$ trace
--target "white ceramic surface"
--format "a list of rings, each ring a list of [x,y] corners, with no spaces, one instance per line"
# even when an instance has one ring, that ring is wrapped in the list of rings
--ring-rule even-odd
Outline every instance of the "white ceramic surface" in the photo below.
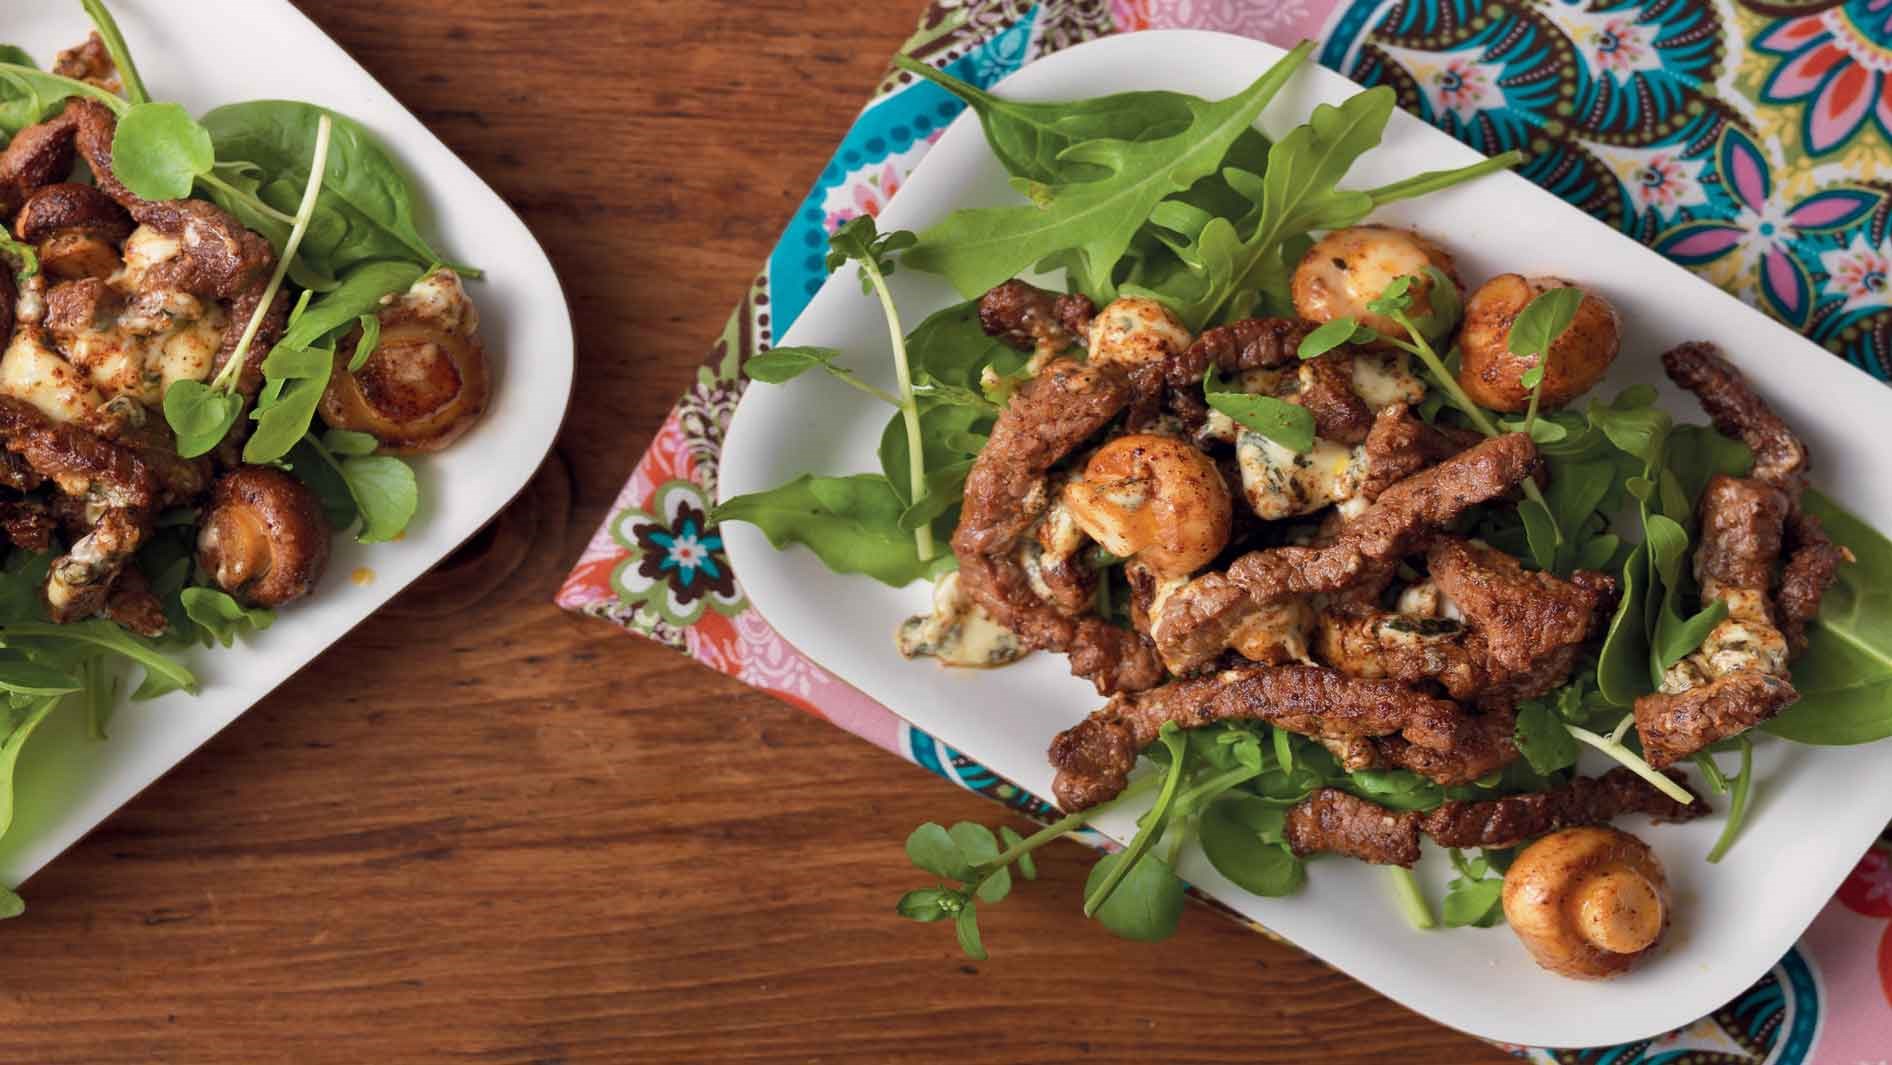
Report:
[[[1669,870],[1678,905],[1665,949],[1644,968],[1614,983],[1578,983],[1537,969],[1507,929],[1414,931],[1395,910],[1386,871],[1338,858],[1313,862],[1305,891],[1290,899],[1255,898],[1224,881],[1194,850],[1181,866],[1191,882],[1384,994],[1444,1023],[1490,1039],[1543,1046],[1600,1046],[1643,1037],[1692,1021],[1732,998],[1773,965],[1797,938],[1892,814],[1892,781],[1885,748],[1808,749],[1773,740],[1759,745],[1757,799],[1742,840],[1719,866],[1702,860],[1722,826],[1718,816],[1685,826],[1627,825],[1649,839]],[[1892,479],[1883,476],[1883,426],[1892,412],[1892,392],[1794,333],[1516,176],[1506,174],[1381,212],[1376,219],[1414,224],[1449,243],[1468,279],[1511,270],[1568,276],[1599,287],[1622,312],[1628,331],[1625,355],[1605,388],[1641,381],[1661,385],[1669,407],[1689,421],[1704,421],[1692,401],[1666,385],[1654,356],[1676,342],[1703,338],[1721,343],[1810,442],[1822,484],[1879,528],[1892,528]],[[831,575],[807,550],[774,551],[753,527],[731,523],[722,531],[750,601],[800,650],[907,719],[1038,795],[1050,795],[1047,742],[1100,703],[1088,683],[1069,677],[1063,656],[1039,655],[1001,671],[951,671],[900,659],[891,646],[895,623],[926,606],[927,588],[889,589],[868,579]],[[724,497],[771,487],[804,471],[870,471],[887,409],[820,374],[788,384],[749,388],[730,427],[719,479]],[[1282,53],[1252,40],[1197,30],[1113,36],[1038,60],[1005,82],[1000,92],[1023,99],[1067,99],[1135,89],[1176,89],[1216,98],[1236,92]],[[969,111],[955,122],[881,215],[882,228],[923,228],[957,207],[1016,201]],[[849,364],[883,387],[894,387],[880,312],[847,271],[830,279],[781,343],[837,346]],[[1475,151],[1403,112],[1395,114],[1382,145],[1356,165],[1350,183],[1362,187],[1477,160]],[[1337,102],[1358,88],[1337,74],[1309,65],[1261,118],[1264,130],[1278,135],[1305,117],[1316,102]],[[904,270],[893,279],[907,324],[956,300],[948,284]],[[1420,872],[1436,904],[1449,873],[1445,857],[1433,847]],[[1119,814],[1098,826],[1121,840],[1133,827],[1132,817]],[[1002,965],[1003,906],[986,919]]]
[[[280,611],[276,625],[234,647],[186,655],[203,691],[118,707],[107,742],[89,742],[77,711],[58,712],[31,738],[19,761],[17,819],[0,847],[0,884],[17,885],[320,653],[478,529],[526,483],[553,442],[569,399],[574,361],[571,322],[557,277],[536,240],[502,199],[318,28],[284,0],[113,0],[112,6],[151,92],[201,113],[219,104],[249,99],[288,98],[317,102],[364,121],[417,180],[433,218],[421,226],[445,256],[484,268],[487,278],[468,287],[482,315],[482,335],[494,368],[494,402],[480,424],[443,454],[416,461],[422,507],[403,540],[367,546],[341,537],[323,583],[309,599]],[[45,67],[59,49],[82,40],[90,25],[75,0],[10,0],[0,12],[0,41],[22,45]],[[366,585],[350,580],[359,566],[373,572]]]

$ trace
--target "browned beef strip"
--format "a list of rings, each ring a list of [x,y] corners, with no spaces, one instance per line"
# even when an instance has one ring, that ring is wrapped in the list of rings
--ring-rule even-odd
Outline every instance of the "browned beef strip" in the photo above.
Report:
[[[1798,437],[1753,389],[1742,374],[1711,343],[1691,341],[1664,353],[1662,361],[1669,377],[1681,387],[1695,394],[1718,430],[1745,442],[1755,454],[1753,477],[1786,491],[1796,502],[1804,486],[1808,465],[1807,451]]]
[[[127,629],[149,638],[161,637],[168,630],[168,621],[161,604],[151,590],[143,572],[134,564],[126,566],[112,587],[103,608],[106,616]]]
[[[1775,598],[1775,605],[1782,631],[1788,641],[1790,655],[1797,657],[1806,648],[1806,626],[1818,615],[1824,594],[1836,579],[1839,565],[1855,561],[1850,550],[1833,542],[1816,516],[1804,511],[1796,511],[1787,524],[1788,552]]]
[[[1797,701],[1799,695],[1788,680],[1756,670],[1736,670],[1680,693],[1655,693],[1638,698],[1633,710],[1646,761],[1656,768],[1664,768],[1720,740],[1734,736],[1771,717]]]
[[[1083,295],[1060,295],[1014,278],[994,287],[981,297],[978,307],[981,326],[987,334],[1016,349],[1029,352],[1044,346],[1055,352],[1069,348],[1087,334],[1095,306]]]
[[[133,230],[132,221],[121,205],[95,187],[76,183],[58,182],[37,189],[26,199],[14,224],[16,235],[24,242],[37,244],[62,231],[79,230],[92,234],[113,245],[121,244]]]
[[[42,503],[31,500],[0,502],[0,529],[11,543],[28,551],[41,552],[49,550],[53,536],[57,530],[57,522]]]
[[[51,119],[25,128],[12,138],[0,154],[0,221],[11,220],[28,196],[40,187],[64,180],[73,169],[76,123],[69,110]]]
[[[1420,858],[1419,839],[1420,814],[1413,812],[1399,812],[1334,788],[1320,788],[1287,812],[1284,835],[1292,851],[1301,858],[1319,852],[1337,853],[1372,863],[1410,867]]]
[[[1337,740],[1396,735],[1411,746],[1447,753],[1460,744],[1474,742],[1476,730],[1458,704],[1419,693],[1393,682],[1353,679],[1325,667],[1248,665],[1229,668],[1207,676],[1171,682],[1148,691],[1122,695],[1054,739],[1048,757],[1057,772],[1053,792],[1066,810],[1087,808],[1115,796],[1124,787],[1138,752],[1156,739],[1165,723],[1192,729],[1225,720],[1259,720],[1305,736]]]
[[[1660,821],[1683,822],[1706,815],[1710,808],[1698,798],[1687,804],[1677,802],[1628,769],[1618,767],[1597,778],[1575,777],[1565,786],[1551,791],[1478,801],[1448,801],[1421,817],[1420,830],[1444,847],[1506,848],[1566,827],[1607,823],[1624,814],[1645,813]],[[1672,770],[1670,778],[1686,786],[1686,777]]]
[[[1059,359],[1020,388],[1002,412],[966,481],[961,519],[951,545],[960,562],[960,584],[978,604],[1031,648],[1068,652],[1074,674],[1091,678],[1101,693],[1147,688],[1159,682],[1164,672],[1153,645],[1139,633],[1112,625],[1097,616],[1070,617],[1035,594],[1017,551],[1041,511],[1047,494],[1046,475],[1053,465],[1111,422],[1130,400],[1130,387],[1120,371]]]
[[[1486,711],[1473,718],[1459,741],[1449,749],[1441,750],[1414,744],[1401,736],[1385,736],[1374,739],[1377,766],[1405,769],[1447,786],[1467,784],[1502,768],[1519,757],[1514,742],[1515,716],[1509,709]]]
[[[1316,325],[1291,318],[1252,318],[1205,330],[1187,348],[1165,360],[1162,371],[1171,409],[1191,430],[1201,424],[1208,414],[1200,386],[1211,365],[1224,374],[1291,365],[1298,359],[1298,345]]]
[[[1285,398],[1308,410],[1314,420],[1316,434],[1319,438],[1351,446],[1361,444],[1367,439],[1374,422],[1374,413],[1354,390],[1352,383],[1352,356],[1343,350],[1336,350],[1304,363],[1300,392]]]
[[[1387,406],[1378,412],[1365,440],[1366,478],[1361,489],[1362,496],[1371,502],[1389,487],[1427,467],[1450,458],[1482,441],[1484,437],[1474,431],[1446,430],[1429,425],[1413,413],[1410,406],[1402,403]]]
[[[1615,600],[1615,580],[1604,573],[1580,572],[1567,580],[1546,572],[1525,571],[1517,559],[1496,549],[1459,538],[1443,536],[1427,551],[1431,579],[1459,608],[1466,621],[1483,640],[1490,704],[1514,705],[1518,700],[1538,696],[1564,683],[1581,646],[1601,628]]]
[[[3,351],[12,339],[18,293],[14,264],[4,256],[0,256],[0,351]]]
[[[1757,479],[1716,475],[1707,484],[1699,506],[1700,528],[1694,559],[1696,577],[1705,585],[1711,582],[1729,588],[1754,590],[1764,594],[1773,584],[1773,571],[1783,548],[1785,525],[1792,505],[1786,492]]]

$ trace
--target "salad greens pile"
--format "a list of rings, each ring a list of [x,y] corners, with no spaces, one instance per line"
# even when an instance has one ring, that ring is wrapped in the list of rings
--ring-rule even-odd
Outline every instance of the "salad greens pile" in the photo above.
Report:
[[[1318,233],[1359,223],[1378,207],[1515,165],[1515,153],[1362,191],[1340,187],[1353,162],[1379,143],[1395,102],[1390,88],[1364,90],[1270,142],[1253,123],[1310,52],[1304,44],[1236,95],[1215,102],[1176,92],[1134,92],[1054,104],[1007,101],[904,56],[895,62],[966,101],[1025,203],[959,210],[919,234],[881,234],[866,216],[836,232],[829,268],[854,260],[887,314],[900,391],[887,394],[838,364],[833,348],[774,349],[746,364],[754,380],[779,384],[816,368],[895,407],[880,445],[880,473],[802,476],[778,488],[730,499],[715,510],[715,520],[752,522],[778,547],[801,543],[837,573],[862,573],[894,586],[948,572],[956,562],[933,548],[952,534],[966,475],[1024,367],[1025,357],[982,333],[973,299],[1022,273],[1063,271],[1068,287],[1102,305],[1123,294],[1158,299],[1193,331],[1259,314],[1292,314],[1287,279]],[[1320,743],[1259,722],[1165,731],[1145,753],[1152,767],[1110,803],[1056,820],[1030,836],[970,823],[919,826],[907,840],[908,858],[937,882],[903,896],[897,912],[919,922],[951,920],[968,956],[986,957],[976,915],[1034,876],[1033,851],[1113,809],[1149,804],[1127,849],[1098,859],[1085,886],[1084,913],[1125,938],[1162,939],[1175,929],[1186,887],[1176,872],[1179,852],[1193,838],[1222,877],[1259,896],[1293,894],[1308,875],[1282,835],[1287,808],[1329,786],[1401,811],[1549,789],[1568,781],[1586,744],[1627,766],[1675,798],[1692,797],[1639,756],[1630,708],[1726,616],[1725,603],[1701,601],[1691,570],[1697,500],[1713,474],[1746,475],[1754,461],[1746,446],[1704,425],[1677,424],[1646,385],[1555,412],[1540,409],[1545,357],[1576,316],[1582,289],[1553,287],[1524,308],[1507,337],[1511,352],[1536,360],[1522,379],[1531,399],[1522,418],[1499,417],[1475,405],[1456,382],[1460,353],[1448,344],[1462,311],[1457,285],[1431,266],[1423,276],[1398,276],[1367,308],[1404,331],[1386,336],[1351,318],[1324,323],[1302,341],[1302,359],[1361,342],[1408,353],[1429,385],[1420,416],[1487,435],[1529,433],[1549,471],[1544,488],[1527,479],[1520,504],[1484,507],[1469,532],[1534,567],[1562,575],[1585,568],[1616,574],[1623,594],[1603,641],[1563,688],[1520,706],[1514,738],[1523,757],[1474,784],[1448,788],[1405,770],[1344,771]],[[1803,700],[1764,728],[1803,743],[1851,744],[1892,736],[1892,543],[1813,491],[1805,504],[1859,560],[1843,571],[1793,673]],[[1510,849],[1450,854],[1455,874],[1436,912],[1408,871],[1392,868],[1394,899],[1417,927],[1501,924],[1500,891]],[[1202,382],[1206,404],[1296,453],[1314,446],[1314,421],[1303,407],[1243,392],[1211,371]],[[1709,859],[1718,861],[1737,836],[1754,788],[1753,741],[1743,735],[1695,757],[1710,790],[1732,795],[1725,828]],[[934,314],[903,337],[883,280],[897,264],[943,275],[967,301]],[[1731,777],[1715,759],[1733,751],[1740,757]]]
[[[99,102],[116,115],[112,170],[132,192],[149,200],[206,197],[271,242],[278,266],[235,354],[212,382],[179,382],[168,388],[162,408],[184,458],[205,454],[221,444],[245,409],[234,377],[279,290],[295,297],[286,329],[262,362],[264,385],[248,415],[254,423],[242,447],[244,462],[281,466],[314,490],[335,530],[353,529],[361,542],[391,541],[402,533],[418,509],[419,489],[411,466],[397,457],[375,454],[379,443],[366,433],[322,429],[314,418],[341,343],[358,334],[350,369],[360,368],[379,342],[377,309],[445,261],[418,231],[419,193],[390,155],[360,123],[313,104],[267,99],[222,106],[194,120],[181,105],[152,99],[115,20],[100,0],[81,0],[119,72],[124,94],[39,69],[25,49],[0,44],[0,142],[56,114],[75,96]],[[197,512],[182,508],[163,514],[136,559],[171,622],[163,640],[145,640],[102,618],[62,626],[45,623],[41,592],[51,555],[12,549],[0,564],[0,742],[0,836],[12,823],[12,775],[20,749],[49,713],[70,701],[84,708],[93,737],[104,739],[122,663],[136,663],[145,673],[129,697],[144,700],[176,690],[196,691],[197,680],[175,653],[196,644],[229,646],[237,634],[269,627],[273,613],[244,607],[194,573]],[[22,281],[38,274],[34,251],[0,227],[0,256]],[[18,898],[0,889],[0,917],[18,912]]]

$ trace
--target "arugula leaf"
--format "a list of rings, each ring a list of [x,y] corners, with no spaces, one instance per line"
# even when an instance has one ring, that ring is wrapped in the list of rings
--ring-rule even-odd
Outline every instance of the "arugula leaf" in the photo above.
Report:
[[[786,383],[811,369],[819,368],[833,370],[832,362],[841,355],[839,349],[824,347],[789,346],[773,348],[754,355],[743,366],[743,370],[751,379],[770,384]]]
[[[264,385],[251,416],[257,423],[256,429],[245,443],[242,454],[245,463],[266,464],[282,458],[306,435],[314,419],[318,405],[329,383],[335,360],[335,351],[327,348],[297,348],[279,342],[262,363]]]
[[[1631,707],[1637,697],[1650,691],[1648,663],[1650,655],[1646,617],[1648,586],[1652,576],[1648,544],[1639,544],[1621,570],[1622,596],[1608,629],[1598,660],[1597,681],[1599,691],[1610,704],[1619,707]]]
[[[1137,141],[1173,133],[1191,122],[1190,96],[1168,91],[1137,91],[1067,102],[1026,102],[1001,98],[903,54],[894,56],[895,66],[936,84],[964,101],[977,114],[992,152],[1011,175],[1025,181],[1053,187],[1105,177],[1107,170],[1095,164],[1065,158],[1068,149],[1084,142],[1102,138]]]
[[[4,837],[13,820],[15,809],[14,776],[20,752],[29,738],[50,713],[62,702],[62,696],[53,696],[40,699],[30,704],[23,714],[0,707],[0,723],[10,723],[10,728],[0,746],[0,837]]]
[[[944,275],[962,295],[973,297],[1055,255],[1075,249],[1088,276],[1108,278],[1127,250],[1134,235],[1160,201],[1215,172],[1237,137],[1245,131],[1313,49],[1310,41],[1295,49],[1240,93],[1215,103],[1184,97],[1190,120],[1180,132],[1150,139],[1094,138],[1061,149],[1058,162],[1098,166],[1107,176],[1044,191],[1044,204],[959,210],[924,232],[905,260],[910,267]]]
[[[379,317],[373,314],[365,313],[358,317],[360,335],[346,367],[348,373],[355,373],[362,368],[378,349],[381,336],[381,326]]]
[[[1623,390],[1609,404],[1593,398],[1586,412],[1591,425],[1601,431],[1616,448],[1642,461],[1646,468],[1654,470],[1661,460],[1663,446],[1673,426],[1673,420],[1665,411],[1654,405],[1657,397],[1656,391],[1648,385],[1636,385]]]
[[[32,646],[31,642],[39,639],[77,641],[129,659],[144,667],[148,683],[161,685],[165,691],[180,689],[196,692],[197,678],[185,666],[158,651],[147,641],[130,633],[109,620],[96,619],[60,624],[9,621],[0,633],[0,644],[9,647]],[[20,640],[30,641],[25,645],[18,644]]]
[[[1297,349],[1298,358],[1305,361],[1316,358],[1342,345],[1352,342],[1364,332],[1371,334],[1356,319],[1349,317],[1331,319],[1303,337]]]
[[[886,477],[874,473],[839,477],[802,476],[776,488],[733,498],[716,507],[711,516],[716,522],[745,521],[758,527],[778,549],[797,542],[811,549],[829,569],[839,573],[861,573],[896,587],[935,575],[949,555],[929,561],[919,560],[912,536],[898,524],[906,504]]]
[[[202,587],[191,587],[181,591],[181,600],[188,617],[223,647],[230,647],[238,632],[246,628],[259,632],[268,628],[276,620],[272,610],[245,608],[229,595],[217,589]]]

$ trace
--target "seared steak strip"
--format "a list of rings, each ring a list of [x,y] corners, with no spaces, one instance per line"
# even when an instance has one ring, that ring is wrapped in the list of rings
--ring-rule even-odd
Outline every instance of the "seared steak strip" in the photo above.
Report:
[[[1633,711],[1645,758],[1652,767],[1663,768],[1689,756],[1711,744],[1740,733],[1780,712],[1798,700],[1798,693],[1788,680],[1752,668],[1730,672],[1677,693],[1660,692],[1638,698]]]
[[[1666,373],[1677,385],[1695,394],[1718,431],[1741,440],[1755,453],[1754,478],[1784,490],[1796,501],[1804,485],[1808,464],[1807,450],[1797,436],[1754,390],[1741,373],[1723,357],[1713,344],[1691,341],[1666,352],[1662,358]]]
[[[43,186],[64,180],[73,168],[75,120],[69,110],[49,120],[22,129],[0,152],[0,221],[11,220],[31,192]]]
[[[1073,673],[1092,679],[1101,693],[1148,688],[1161,680],[1164,672],[1151,644],[1139,634],[1092,616],[1073,618],[1036,594],[1017,551],[1047,503],[1047,475],[1051,467],[1111,422],[1130,400],[1130,385],[1119,371],[1062,360],[1053,362],[1016,392],[999,418],[967,478],[962,515],[951,545],[959,560],[961,587],[1001,625],[1011,630],[1032,648],[1068,652]]]
[[[12,397],[0,396],[0,438],[6,449],[22,457],[34,472],[53,481],[66,498],[80,505],[88,531],[51,565],[45,592],[53,621],[61,623],[98,615],[114,580],[148,533],[157,494],[150,470],[129,450],[107,442],[86,430],[52,421],[32,405]]]
[[[1446,460],[1486,439],[1475,431],[1440,428],[1428,424],[1414,414],[1408,405],[1401,403],[1387,406],[1378,412],[1365,440],[1366,476],[1361,488],[1361,496],[1371,502],[1388,488],[1425,468]]]
[[[1320,788],[1287,812],[1284,835],[1292,851],[1301,858],[1317,852],[1337,853],[1372,863],[1410,867],[1420,858],[1419,839],[1420,814],[1413,812],[1399,812],[1334,788]]]
[[[1206,575],[1171,596],[1153,625],[1153,635],[1165,663],[1178,674],[1199,669],[1213,661],[1229,643],[1229,636],[1256,611],[1291,598],[1351,588],[1396,559],[1413,552],[1468,509],[1501,496],[1530,473],[1537,459],[1533,443],[1521,433],[1487,440],[1391,486],[1355,518],[1343,524],[1328,543],[1312,547],[1288,546],[1251,552],[1234,561],[1225,575]]]
[[[1448,750],[1440,750],[1411,743],[1401,736],[1385,736],[1372,740],[1377,755],[1373,765],[1405,769],[1447,786],[1468,784],[1502,768],[1519,757],[1514,742],[1515,716],[1509,709],[1486,712],[1470,719],[1468,728],[1459,741]]]
[[[1565,827],[1606,823],[1628,813],[1647,813],[1659,821],[1682,822],[1706,815],[1710,808],[1698,798],[1685,805],[1667,796],[1628,769],[1618,767],[1597,778],[1576,776],[1566,786],[1549,791],[1478,801],[1448,801],[1422,816],[1420,830],[1444,847],[1506,848]],[[1670,778],[1686,786],[1686,777],[1671,771]]]
[[[1316,324],[1292,318],[1251,318],[1206,330],[1187,348],[1165,360],[1161,371],[1170,409],[1192,431],[1207,419],[1208,409],[1202,395],[1202,381],[1211,366],[1226,375],[1250,370],[1276,368],[1293,364],[1298,358],[1298,345]]]
[[[1095,307],[1086,296],[1057,294],[1014,278],[1002,283],[984,294],[977,305],[981,326],[987,334],[1016,349],[1028,352],[1044,350],[1055,353],[1068,349],[1087,335]]]
[[[1164,723],[1192,729],[1227,720],[1257,720],[1324,741],[1351,741],[1361,737],[1397,736],[1411,746],[1446,754],[1461,744],[1476,743],[1476,728],[1456,703],[1418,693],[1394,682],[1359,680],[1322,667],[1247,665],[1118,697],[1054,739],[1048,757],[1057,772],[1053,792],[1065,810],[1087,809],[1120,793],[1140,751],[1156,740]]]
[[[1839,565],[1854,561],[1851,551],[1832,542],[1819,518],[1803,510],[1796,510],[1787,523],[1786,531],[1787,553],[1775,599],[1781,629],[1787,640],[1790,659],[1799,655],[1806,647],[1806,626],[1818,615],[1824,594],[1836,580]]]
[[[1515,558],[1488,546],[1457,538],[1441,538],[1427,553],[1432,582],[1455,604],[1475,634],[1484,656],[1485,684],[1478,694],[1480,703],[1488,708],[1514,706],[1518,701],[1543,695],[1567,680],[1584,643],[1605,627],[1616,600],[1616,581],[1606,573],[1579,570],[1567,580],[1546,572],[1526,572]]]

